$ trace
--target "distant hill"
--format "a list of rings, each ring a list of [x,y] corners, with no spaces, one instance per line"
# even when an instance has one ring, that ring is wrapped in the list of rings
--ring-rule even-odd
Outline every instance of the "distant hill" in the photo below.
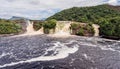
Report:
[[[119,11],[120,11],[120,6],[115,6],[109,5],[107,6],[114,10]]]
[[[71,21],[86,22],[96,22],[96,20],[103,18],[112,18],[118,16],[119,18],[120,14],[120,11],[119,13],[120,9],[120,6],[116,6],[106,5],[99,5],[99,6],[85,7],[75,7],[68,9],[62,10],[64,11],[59,12],[52,16],[48,18],[47,19],[47,20],[51,19],[62,20],[66,21],[70,20]]]
[[[14,16],[11,18],[9,19],[12,20],[28,20],[30,19],[22,17]]]
[[[97,5],[99,6],[85,7],[75,7],[63,10],[64,11],[59,12],[52,16],[48,18],[47,19],[47,20],[52,19],[54,19],[62,21],[74,21],[88,23],[92,23],[99,24],[100,26],[100,32],[101,36],[108,37],[109,35],[109,38],[115,38],[120,39],[120,30],[119,32],[120,28],[120,6],[104,5]]]

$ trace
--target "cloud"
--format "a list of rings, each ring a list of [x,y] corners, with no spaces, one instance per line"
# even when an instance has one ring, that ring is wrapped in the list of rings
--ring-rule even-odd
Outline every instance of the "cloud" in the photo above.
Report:
[[[120,0],[109,0],[108,3],[112,5],[120,5]]]
[[[39,19],[48,17],[61,10],[72,7],[76,6],[78,7],[87,6],[91,6],[103,4],[107,3],[112,4],[117,4],[119,5],[120,3],[117,2],[120,2],[119,0],[0,0],[0,18],[9,18],[13,16],[19,16],[26,17],[32,19]]]

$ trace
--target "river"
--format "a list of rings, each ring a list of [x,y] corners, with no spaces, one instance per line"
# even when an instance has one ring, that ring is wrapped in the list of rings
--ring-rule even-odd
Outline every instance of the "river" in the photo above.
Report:
[[[90,37],[72,36],[67,37],[65,38],[53,37],[43,34],[45,35],[40,34],[42,35],[32,35],[18,36],[0,37],[0,69],[120,69],[120,43],[119,41],[103,39],[104,38]]]

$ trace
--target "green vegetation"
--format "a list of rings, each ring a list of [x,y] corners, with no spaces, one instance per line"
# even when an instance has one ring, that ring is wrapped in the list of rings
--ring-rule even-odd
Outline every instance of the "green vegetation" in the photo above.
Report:
[[[25,21],[23,20],[10,20],[0,19],[0,34],[19,34],[21,31],[21,33],[24,32],[25,25]],[[47,34],[51,32],[49,31],[53,29],[54,30],[55,30],[56,24],[57,21],[54,19],[50,19],[52,20],[44,21],[34,20],[33,23],[34,21],[33,27],[36,31],[42,28],[43,27],[44,28],[44,32]]]
[[[85,28],[86,28],[86,30],[88,31],[88,35],[90,33],[92,36],[95,32],[95,31],[91,23],[88,23]]]
[[[82,24],[76,23],[72,23],[70,29],[71,27],[72,33],[72,34],[82,36],[93,36],[94,34],[94,27],[93,29],[92,24],[88,23],[89,24]]]
[[[119,10],[120,11],[119,9],[120,7],[116,7],[107,5],[98,5],[100,6],[85,7],[75,7],[61,11],[62,12],[57,13],[54,15],[48,18],[47,20],[52,19],[54,19],[64,21],[69,21],[67,20],[72,21],[81,22],[88,23],[92,23],[99,24],[101,28],[100,29],[100,33],[103,37],[103,35],[106,36],[114,36],[120,38],[120,29],[119,31],[120,27],[120,20],[119,22],[120,18],[120,14]]]
[[[107,36],[118,37],[120,37],[120,17],[115,17],[117,18],[113,18],[106,20],[102,20],[99,22],[101,26],[100,31],[101,29],[100,34]],[[102,24],[103,23],[105,24]]]
[[[42,22],[35,22],[33,25],[33,26],[36,31],[42,28]]]
[[[0,19],[0,34],[15,34],[20,32],[21,30],[21,26],[18,24],[13,23],[9,20],[6,20]]]
[[[51,29],[54,29],[55,30],[56,25],[57,21],[54,19],[50,19],[52,20],[45,21],[45,23],[43,23],[44,32],[45,34],[49,34]]]
[[[72,29],[72,34],[75,35],[79,29],[80,27],[81,26],[77,23],[72,23],[70,27],[71,31]]]
[[[76,33],[76,35],[83,36],[84,36],[84,29],[80,28],[82,29],[78,29],[80,30]]]

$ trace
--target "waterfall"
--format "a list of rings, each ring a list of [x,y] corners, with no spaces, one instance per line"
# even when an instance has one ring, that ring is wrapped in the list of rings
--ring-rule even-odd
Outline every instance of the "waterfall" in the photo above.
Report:
[[[61,37],[66,36],[70,36],[71,34],[70,26],[71,22],[69,21],[58,21],[56,26],[55,33],[54,32],[53,36],[58,36],[56,37],[63,36]]]
[[[28,31],[25,33],[30,33],[35,32],[33,26],[33,22],[31,22],[28,20],[26,20],[27,26],[26,30]]]
[[[37,31],[35,32],[42,34],[44,34],[43,27]]]
[[[27,25],[26,31],[25,35],[34,35],[39,34],[43,34],[43,28],[39,29],[41,30],[35,31],[33,27],[33,22],[29,20],[25,20],[25,21]]]
[[[53,36],[57,37],[56,36],[58,37],[61,36],[63,37],[66,36],[64,37],[69,36],[71,35],[71,31],[70,27],[72,22],[70,21],[58,21],[56,24],[56,28],[51,30],[50,29],[50,34],[48,35]],[[30,35],[43,34],[44,34],[44,31],[43,26],[40,30],[36,31],[34,30],[33,26],[33,22],[29,21],[31,20],[26,20],[27,28],[26,27],[27,32],[24,34]],[[99,26],[95,24],[92,25],[95,31],[94,37],[95,36],[99,36]]]
[[[99,30],[100,26],[96,24],[91,25],[93,26],[94,30],[95,31],[94,36],[99,36]]]
[[[70,28],[69,30],[70,24],[58,23],[56,27],[56,28],[55,34],[59,34],[62,35],[60,34],[66,35],[70,35]]]

